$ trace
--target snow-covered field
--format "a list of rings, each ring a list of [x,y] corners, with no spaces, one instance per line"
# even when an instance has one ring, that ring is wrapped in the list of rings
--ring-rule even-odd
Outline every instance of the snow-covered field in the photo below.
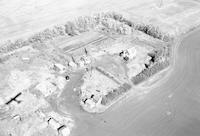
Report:
[[[16,39],[25,37],[50,26],[64,23],[68,20],[71,20],[78,16],[92,14],[101,11],[105,12],[108,11],[115,11],[123,13],[133,18],[138,17],[143,20],[149,19],[153,22],[159,24],[166,29],[169,29],[169,25],[174,32],[184,31],[185,27],[192,24],[191,23],[195,25],[199,22],[198,18],[200,14],[199,2],[197,1],[169,0],[171,1],[161,0],[100,0],[61,0],[58,1],[54,0],[25,0],[14,0],[16,1],[8,0],[0,0],[0,27],[1,31],[0,36],[0,40]],[[166,26],[161,25],[165,24]]]

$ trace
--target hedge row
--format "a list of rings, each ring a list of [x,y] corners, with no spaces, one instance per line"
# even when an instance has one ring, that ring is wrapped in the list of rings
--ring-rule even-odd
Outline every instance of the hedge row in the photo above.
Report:
[[[41,43],[54,38],[62,35],[65,35],[64,27],[60,26],[57,26],[53,27],[53,29],[46,29],[43,31],[36,34],[32,36],[26,40],[19,39],[13,42],[10,41],[10,40],[5,43],[2,45],[1,45],[0,49],[0,53],[6,53],[22,47],[27,46],[31,44],[37,43]]]
[[[123,94],[127,92],[127,91],[131,89],[131,85],[130,85],[126,83],[123,84],[123,85],[116,89],[112,89],[114,90],[110,92],[106,95],[102,97],[101,105],[102,103],[102,105],[106,105],[110,104],[113,100],[119,97]]]
[[[145,33],[146,34],[154,38],[162,40],[166,42],[168,42],[174,39],[168,35],[170,34],[168,34],[163,32],[159,29],[160,28],[151,24],[142,24],[144,23],[137,24],[125,18],[121,15],[117,13],[113,12],[111,13],[107,13],[110,15],[108,16],[120,22],[122,22],[127,25],[134,28],[136,30],[138,30]]]
[[[163,61],[165,62],[159,62],[155,63],[152,67],[144,69],[144,70],[132,78],[133,85],[134,84],[136,85],[144,81],[153,75],[169,66],[169,62],[167,61]]]
[[[79,17],[73,21],[69,21],[64,24],[65,25],[56,26],[51,29],[47,29],[32,36],[26,40],[18,40],[13,42],[9,41],[4,44],[0,46],[0,53],[6,53],[12,51],[21,47],[36,43],[41,43],[50,40],[59,36],[67,35],[70,36],[74,36],[79,34],[91,30],[89,29],[94,29],[100,31],[107,32],[111,32],[109,31],[119,34],[129,34],[131,33],[133,29],[141,31],[148,35],[149,35],[155,38],[160,39],[164,41],[168,41],[171,39],[168,35],[161,32],[158,27],[154,27],[153,25],[137,24],[133,23],[132,21],[128,20],[121,15],[113,12],[108,12],[110,13],[105,13],[97,14],[93,16],[87,16]]]

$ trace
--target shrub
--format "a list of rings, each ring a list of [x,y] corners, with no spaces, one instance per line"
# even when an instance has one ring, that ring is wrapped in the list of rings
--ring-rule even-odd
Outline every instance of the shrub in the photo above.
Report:
[[[112,18],[116,20],[121,22],[122,20],[123,22],[123,16],[120,14],[118,14],[114,12],[112,14]]]
[[[163,58],[163,50],[159,49],[161,50],[154,50],[153,52],[149,53],[148,52],[148,56],[152,57],[151,58],[150,63],[155,63],[159,61],[162,56]]]
[[[63,26],[54,26],[53,31],[57,36],[61,36],[65,35],[65,27]]]
[[[107,100],[106,96],[103,96],[101,102],[102,105],[107,105],[108,103],[108,98]]]
[[[69,21],[65,24],[65,33],[71,36],[77,35],[76,29],[77,30],[73,22]]]
[[[125,87],[126,91],[130,89],[131,89],[132,86],[130,84],[126,83],[125,83],[121,86],[123,86],[124,89]]]
[[[75,22],[79,32],[83,32],[88,31],[88,25],[85,17],[78,17],[78,18]]]

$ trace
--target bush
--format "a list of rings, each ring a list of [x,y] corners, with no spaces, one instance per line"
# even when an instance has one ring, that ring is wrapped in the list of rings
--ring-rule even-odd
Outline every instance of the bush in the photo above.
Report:
[[[128,25],[130,27],[135,27],[135,24],[132,22],[128,20],[124,19],[126,25]]]
[[[121,14],[118,14],[114,12],[112,14],[112,18],[116,20],[121,22],[121,20],[122,22],[124,18],[123,17]]]
[[[132,86],[130,84],[126,83],[125,83],[121,86],[123,86],[124,89],[125,87],[126,91],[130,89],[131,89]]]
[[[88,31],[88,25],[85,17],[78,17],[78,18],[75,22],[79,32],[82,32],[80,33]]]
[[[14,46],[18,47],[16,48],[21,48],[21,47],[29,45],[27,44],[29,43],[21,39],[19,39],[15,41],[13,45]]]
[[[53,31],[56,35],[57,36],[61,36],[65,35],[65,27],[63,26],[54,26]]]
[[[65,33],[71,36],[77,35],[76,29],[77,30],[73,22],[69,21],[65,24]]]
[[[57,36],[57,33],[56,35],[55,31],[49,29],[45,29],[41,34],[41,35],[45,41],[48,40],[50,40]]]
[[[31,43],[35,43],[39,42],[39,43],[43,42],[41,38],[40,34],[36,34],[34,35],[27,40]]]
[[[157,50],[154,50],[153,52],[146,54],[151,57],[150,63],[154,63],[159,62],[160,58],[164,57],[164,51],[161,49]]]
[[[106,96],[103,96],[101,102],[102,105],[107,105],[108,103],[108,98],[107,100]]]

